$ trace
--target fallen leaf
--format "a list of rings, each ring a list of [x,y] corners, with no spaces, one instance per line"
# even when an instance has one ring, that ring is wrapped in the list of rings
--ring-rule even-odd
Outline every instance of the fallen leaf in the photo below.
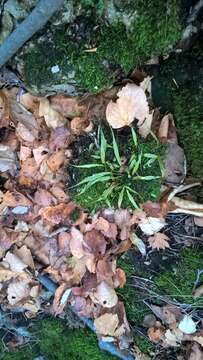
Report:
[[[39,108],[39,98],[37,96],[33,96],[33,95],[27,92],[28,93],[23,93],[20,97],[20,102],[25,108],[33,113]]]
[[[58,315],[63,311],[65,304],[62,304],[61,306],[61,299],[64,293],[67,288],[67,284],[66,283],[62,283],[56,290],[54,296],[54,298],[52,306],[53,311],[55,315]]]
[[[49,150],[46,144],[45,144],[34,148],[33,150],[33,154],[35,161],[38,166],[41,164],[44,159],[46,159],[49,153]]]
[[[170,113],[169,113],[162,118],[159,129],[158,133],[158,137],[162,144],[163,143],[172,143],[177,144],[177,137],[175,125],[173,117],[174,116]]]
[[[58,151],[57,151],[53,154],[47,159],[47,164],[51,170],[53,172],[57,172],[62,165],[64,164],[65,158],[65,154],[64,150],[60,150]]]
[[[172,329],[174,330],[167,329],[164,336],[166,338],[163,341],[163,343],[167,346],[176,347],[180,345],[183,339],[183,333],[178,329]]]
[[[93,301],[93,302],[98,303],[105,307],[110,308],[111,308],[117,304],[118,300],[117,294],[116,294],[115,290],[104,281],[102,281],[97,287],[96,291],[92,294],[94,295],[90,295]]]
[[[183,149],[178,145],[176,144],[168,144],[165,156],[164,165],[164,172],[163,176],[166,183],[170,185],[177,185],[182,183],[186,175],[186,161]]]
[[[8,285],[7,292],[7,298],[10,305],[14,305],[19,302],[23,299],[29,297],[30,292],[30,288],[27,282],[25,281],[14,281]]]
[[[188,360],[203,360],[203,353],[198,345],[199,344],[193,344],[191,350],[190,356],[189,356]]]
[[[183,333],[188,334],[192,334],[196,332],[196,324],[193,320],[189,315],[185,315],[183,319],[180,322],[178,326],[178,327]]]
[[[96,331],[96,333],[103,335],[107,335],[114,336],[116,328],[117,328],[119,324],[119,320],[117,314],[113,314],[108,313],[101,315],[101,316],[94,320],[94,324]]]
[[[67,146],[68,140],[70,137],[70,132],[66,127],[62,126],[58,127],[53,130],[52,131],[49,140],[49,146],[50,150],[54,151],[58,149],[64,148]]]
[[[130,240],[132,241],[133,245],[135,245],[143,256],[147,255],[146,254],[146,248],[145,244],[136,234],[132,233],[130,236]]]
[[[15,250],[15,254],[18,258],[19,259],[26,265],[32,269],[36,269],[35,268],[33,257],[31,252],[29,248],[25,245],[23,245],[23,246]]]
[[[102,233],[96,230],[92,230],[87,232],[86,232],[84,236],[84,243],[89,252],[95,254],[96,256],[103,255],[105,254],[106,248],[107,243]]]
[[[50,97],[50,102],[53,109],[61,114],[65,117],[70,118],[81,115],[85,110],[85,107],[81,105],[79,105],[79,99],[75,97],[69,97],[65,95],[61,94],[59,94]]]
[[[14,151],[9,146],[0,144],[0,172],[4,172],[9,171],[12,176],[16,173],[17,167],[17,159]]]
[[[50,206],[40,209],[39,214],[40,215],[41,215],[43,219],[53,224],[59,224],[67,219],[76,207],[76,206],[74,203],[70,202],[68,203],[61,203],[58,205],[54,206]]]
[[[40,99],[39,112],[39,116],[43,116],[47,126],[50,128],[54,129],[58,127],[63,126],[67,121],[60,113],[53,109],[48,99],[46,98],[42,98]]]
[[[140,120],[137,125],[138,126],[138,130],[140,135],[145,138],[148,136],[151,131],[151,127],[153,119],[154,113],[154,111],[151,111],[153,112],[147,114],[145,120],[141,122]]]
[[[157,232],[159,233],[154,234],[154,235],[149,237],[148,240],[149,243],[152,248],[157,250],[169,248],[170,246],[168,242],[170,240],[167,235]]]
[[[200,286],[196,288],[193,292],[193,294],[192,294],[194,298],[197,298],[203,295],[203,285],[200,285]]]
[[[125,126],[129,126],[136,118],[139,121],[138,124],[143,122],[149,114],[149,108],[146,97],[145,93],[142,88],[134,84],[127,84],[117,94],[118,98],[116,102],[110,101],[106,109],[106,117],[107,121],[112,127],[116,129],[121,128]]]
[[[34,197],[34,201],[38,206],[42,207],[46,207],[54,205],[58,205],[57,204],[56,198],[47,190],[43,189],[39,189],[35,192]]]
[[[25,196],[21,193],[16,191],[7,191],[4,195],[3,200],[4,204],[9,207],[24,206],[28,206],[28,207],[32,205],[31,201]]]
[[[24,161],[28,158],[31,157],[31,153],[32,153],[30,148],[25,146],[21,145],[19,155],[19,159],[20,161]]]
[[[203,336],[193,336],[192,340],[197,342],[198,343],[203,347]]]
[[[93,128],[93,124],[87,118],[81,117],[75,117],[71,120],[70,125],[70,127],[73,133],[74,134],[79,135],[83,133],[84,132],[90,132]]]
[[[194,219],[195,226],[196,225],[200,227],[203,227],[203,217],[199,217],[195,216]]]
[[[5,95],[4,90],[1,89],[0,92],[0,128],[4,127],[8,127],[10,120],[9,116],[10,114],[8,100],[6,94]]]
[[[0,282],[6,282],[17,276],[16,273],[15,273],[12,271],[3,267],[0,264]]]
[[[161,341],[163,337],[164,333],[164,328],[162,327],[158,327],[158,328],[153,326],[148,329],[147,334],[148,335],[150,340],[155,343],[157,343]]]
[[[164,219],[162,218],[149,217],[146,219],[148,220],[144,219],[140,222],[139,221],[139,226],[142,231],[147,235],[152,235],[156,233],[162,229],[166,224]]]
[[[25,127],[22,123],[19,122],[17,125],[16,130],[17,137],[18,135],[22,140],[26,142],[33,143],[35,139],[35,137],[29,129]]]
[[[5,257],[4,257],[3,261],[8,264],[11,271],[14,272],[18,273],[19,272],[23,272],[24,270],[27,266],[27,264],[23,261],[16,255],[10,252],[7,252]]]
[[[83,245],[84,242],[82,233],[76,228],[72,226],[70,236],[71,234],[70,243],[70,250],[73,256],[74,256],[78,259],[82,258],[85,254],[84,248]]]

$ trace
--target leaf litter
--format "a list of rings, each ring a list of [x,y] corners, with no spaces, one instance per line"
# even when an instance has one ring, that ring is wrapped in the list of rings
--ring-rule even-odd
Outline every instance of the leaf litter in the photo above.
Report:
[[[102,209],[92,216],[71,201],[65,190],[68,179],[67,169],[71,156],[70,145],[77,136],[92,130],[94,119],[106,113],[106,121],[115,129],[133,125],[134,120],[137,120],[137,127],[140,134],[145,137],[152,132],[154,119],[154,110],[149,107],[147,97],[151,94],[150,79],[140,85],[128,84],[117,92],[118,99],[114,102],[116,91],[92,97],[81,103],[80,99],[57,94],[48,98],[37,97],[27,93],[22,94],[17,102],[17,89],[1,90],[0,97],[1,110],[0,115],[0,127],[7,127],[7,133],[0,147],[0,170],[4,183],[0,206],[1,215],[0,256],[0,290],[3,308],[7,310],[19,308],[26,312],[28,317],[35,316],[48,305],[42,296],[43,288],[38,279],[38,274],[48,274],[58,287],[49,311],[56,315],[61,314],[68,303],[78,315],[92,319],[99,339],[115,342],[118,347],[124,344],[127,350],[132,342],[130,327],[126,317],[124,305],[116,294],[116,288],[125,286],[126,278],[124,271],[116,266],[117,257],[135,245],[144,257],[149,247],[159,251],[170,247],[170,238],[163,231],[166,224],[166,215],[171,212],[183,212],[195,215],[195,219],[203,219],[203,205],[176,197],[172,188],[167,188],[158,203],[146,202],[141,209]],[[151,341],[166,346],[178,346],[184,341],[190,341],[194,343],[190,357],[201,352],[202,336],[200,326],[196,324],[190,315],[183,314],[179,307],[164,307],[156,308],[153,325],[148,326],[148,335]],[[156,135],[162,142],[177,146],[177,140],[173,116],[169,113],[161,120]],[[173,165],[174,153],[169,153],[168,168]],[[202,290],[197,289],[194,296],[202,296]],[[185,175],[182,157],[181,174]],[[73,220],[75,210],[79,211],[78,217]],[[137,236],[137,228],[142,232],[143,237]],[[200,226],[202,220],[195,220]],[[178,178],[178,185],[183,181]],[[122,341],[124,335],[126,340]]]

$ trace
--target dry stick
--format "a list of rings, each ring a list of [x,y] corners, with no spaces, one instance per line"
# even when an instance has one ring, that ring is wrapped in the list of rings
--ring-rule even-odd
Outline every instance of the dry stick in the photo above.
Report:
[[[51,17],[63,4],[64,0],[40,0],[36,6],[33,10],[23,22],[19,24],[15,30],[8,36],[0,48],[0,67],[2,67],[25,43],[27,41],[39,30],[44,26]]]

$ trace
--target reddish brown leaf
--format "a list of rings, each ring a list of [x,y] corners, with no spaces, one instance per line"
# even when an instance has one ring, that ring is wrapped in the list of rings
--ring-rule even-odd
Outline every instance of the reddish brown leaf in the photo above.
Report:
[[[64,164],[65,158],[65,152],[63,150],[59,150],[50,156],[47,161],[47,165],[48,165],[52,172],[57,172],[62,165]]]
[[[84,235],[84,241],[89,252],[90,252],[98,256],[100,255],[104,255],[106,250],[106,245],[107,245],[106,241],[104,237],[99,231],[95,230],[91,230]]]
[[[3,201],[5,205],[10,207],[23,206],[31,206],[32,204],[30,200],[21,193],[16,191],[8,191],[4,194]]]
[[[64,203],[61,203],[58,205],[50,207],[50,206],[40,209],[39,213],[42,217],[45,220],[53,224],[59,224],[68,218],[76,206],[74,203],[70,202],[68,204]]]

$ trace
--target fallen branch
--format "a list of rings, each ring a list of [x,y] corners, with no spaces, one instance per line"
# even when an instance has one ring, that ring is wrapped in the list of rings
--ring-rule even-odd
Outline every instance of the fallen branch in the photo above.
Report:
[[[0,47],[0,67],[2,67],[25,43],[27,41],[39,30],[44,26],[51,17],[63,4],[64,0],[40,0],[37,5],[34,9],[29,15],[8,37]]]

